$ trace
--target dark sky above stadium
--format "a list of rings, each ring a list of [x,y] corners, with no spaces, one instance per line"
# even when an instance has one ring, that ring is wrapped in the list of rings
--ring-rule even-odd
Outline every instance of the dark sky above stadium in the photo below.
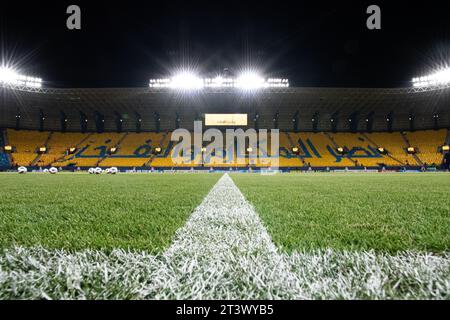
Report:
[[[52,87],[146,87],[149,78],[162,77],[180,68],[189,66],[198,70],[203,74],[215,74],[226,68],[237,74],[241,68],[249,66],[265,74],[289,78],[292,86],[409,87],[411,78],[439,67],[450,62],[450,23],[447,1],[328,1],[261,1],[255,2],[235,1],[94,1],[27,1],[5,1],[0,5],[1,49],[3,59],[16,63],[23,71],[43,78]],[[72,32],[66,28],[66,7],[71,4],[80,5],[82,15],[82,30]],[[371,3],[381,6],[382,30],[368,30],[366,9]]]

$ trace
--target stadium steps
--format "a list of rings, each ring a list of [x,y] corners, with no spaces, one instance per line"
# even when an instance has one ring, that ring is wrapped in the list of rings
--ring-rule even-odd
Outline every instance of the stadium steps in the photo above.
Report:
[[[153,153],[150,157],[150,158],[144,165],[144,166],[149,167],[150,167],[153,160],[154,160],[155,156]]]
[[[118,150],[119,149],[121,144],[126,137],[127,137],[128,133],[129,132],[125,132],[123,136],[120,138],[115,146]],[[103,161],[110,157],[110,156],[108,153],[106,156],[98,160],[96,164],[96,167],[100,166]]]
[[[169,145],[167,144],[169,143],[165,144],[165,142],[169,136],[169,132],[164,132],[164,133],[161,139],[158,144],[161,149],[161,150],[165,151],[164,150],[165,145]],[[151,167],[152,165],[152,163],[156,156],[157,155],[153,154],[149,157],[151,158],[143,165],[146,167]]]
[[[4,145],[8,145],[9,143],[8,139],[7,130],[5,129],[1,129],[2,133],[3,143]],[[10,153],[5,153],[7,161],[8,161],[10,165],[14,162],[12,162],[12,157]]]
[[[291,149],[296,145],[292,139],[292,138],[289,132],[286,132],[287,137],[290,144],[290,147]]]
[[[399,133],[402,137],[406,145],[406,148],[412,147],[405,133],[403,131]],[[418,154],[412,154],[413,158],[414,158],[418,165],[422,166],[423,164],[423,163],[417,155]]]
[[[325,134],[331,142],[335,148],[336,150],[339,147],[348,147],[346,146],[339,146],[334,139],[334,137],[329,133],[328,132],[324,132],[324,136]],[[346,155],[345,154],[345,158],[346,158],[352,162],[355,166],[357,163],[357,161],[351,158]]]
[[[298,147],[298,145],[293,141],[292,137],[289,132],[286,132],[287,137],[290,145],[290,148],[288,149],[292,150],[293,147]],[[306,163],[304,159],[305,158],[299,157],[298,157],[301,161],[303,165],[306,165]]]
[[[445,143],[446,145],[450,145],[450,130],[447,130],[447,134],[446,136]]]
[[[365,138],[371,143],[378,148],[381,146],[379,145],[372,140],[369,136],[364,133],[360,134]],[[404,165],[404,163],[403,163],[399,160],[388,153],[388,154],[384,155],[401,165]]]
[[[40,159],[41,159],[42,155],[41,153],[38,153],[34,160],[29,164],[32,166],[36,166],[36,165]],[[48,144],[53,134],[53,131],[51,131],[45,141],[44,144],[45,147],[48,148]]]

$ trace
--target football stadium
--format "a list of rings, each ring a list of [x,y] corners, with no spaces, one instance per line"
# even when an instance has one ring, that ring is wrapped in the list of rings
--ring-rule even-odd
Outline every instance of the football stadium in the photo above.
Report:
[[[193,300],[405,299],[450,300],[450,68],[440,67],[416,76],[400,86],[378,87],[298,85],[280,71],[269,75],[254,67],[232,72],[226,69],[213,73],[186,68],[148,79],[141,87],[81,87],[60,86],[3,62],[0,75],[0,299],[136,299]]]

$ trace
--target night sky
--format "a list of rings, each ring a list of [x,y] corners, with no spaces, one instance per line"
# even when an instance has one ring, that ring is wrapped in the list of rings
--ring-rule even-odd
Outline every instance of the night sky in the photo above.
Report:
[[[409,86],[411,78],[450,63],[450,21],[447,1],[347,1],[294,1],[290,3],[281,1],[236,2],[211,0],[206,2],[186,1],[61,1],[5,2],[0,3],[0,31],[2,60],[16,64],[23,72],[42,77],[49,87],[146,87],[150,78],[163,77],[178,69],[188,67],[206,75],[214,75],[226,68],[236,75],[243,68],[250,67],[266,75],[290,78],[291,86],[382,87],[396,87]],[[66,7],[71,4],[80,5],[82,14],[82,28],[79,32],[66,29]],[[382,14],[382,29],[371,31],[366,28],[366,7],[371,4],[380,5]]]

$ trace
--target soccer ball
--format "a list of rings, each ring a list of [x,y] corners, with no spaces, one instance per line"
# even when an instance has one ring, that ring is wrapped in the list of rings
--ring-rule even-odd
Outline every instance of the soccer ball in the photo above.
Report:
[[[48,171],[49,173],[54,174],[58,173],[58,169],[54,167],[51,167]]]
[[[109,168],[109,173],[112,174],[117,174],[118,172],[118,171],[117,167],[113,167]]]
[[[100,174],[104,171],[99,167],[98,167],[94,169],[94,173],[96,174]]]
[[[49,169],[44,169],[43,171],[44,173],[48,173],[49,171]]]
[[[18,168],[18,172],[19,174],[23,174],[27,173],[27,168],[23,166],[22,166]]]
[[[104,170],[104,173],[109,174],[111,173],[111,169],[109,168],[108,168]]]
[[[94,174],[95,173],[95,169],[93,168],[89,168],[88,173],[90,174]]]

